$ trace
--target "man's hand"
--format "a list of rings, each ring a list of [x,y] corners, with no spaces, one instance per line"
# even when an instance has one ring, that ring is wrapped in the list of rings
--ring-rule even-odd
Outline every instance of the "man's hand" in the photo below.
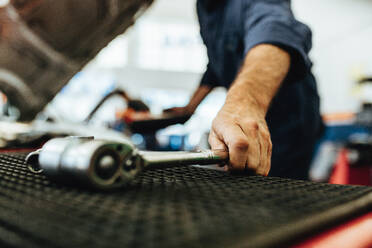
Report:
[[[225,104],[218,114],[213,123],[212,129],[209,138],[209,142],[213,150],[214,149],[224,149],[228,148],[230,161],[229,162],[229,169],[236,170],[250,170],[255,172],[260,175],[268,175],[270,170],[272,146],[270,135],[265,119],[265,114],[253,108],[249,108],[243,104],[235,105]]]
[[[270,170],[271,162],[272,145],[268,128],[265,119],[270,103],[288,72],[290,64],[290,57],[288,53],[278,47],[270,45],[258,45],[248,53],[241,71],[229,91],[224,105],[213,122],[209,140],[212,149],[228,149],[229,153],[229,170],[252,170],[260,175],[268,175]]]

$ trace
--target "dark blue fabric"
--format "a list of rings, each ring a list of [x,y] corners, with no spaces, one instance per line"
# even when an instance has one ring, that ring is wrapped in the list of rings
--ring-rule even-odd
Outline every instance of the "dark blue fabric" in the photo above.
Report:
[[[198,0],[197,8],[202,38],[207,48],[209,63],[206,71],[201,81],[202,85],[230,87],[236,76],[247,53],[255,46],[262,44],[272,44],[280,47],[291,54],[291,68],[279,91],[274,99],[266,117],[271,134],[273,145],[272,168],[270,175],[297,178],[306,178],[307,173],[314,145],[322,127],[322,123],[319,112],[319,99],[315,80],[311,72],[312,64],[308,56],[312,45],[311,41],[312,37],[311,30],[304,24],[295,19],[291,10],[289,0]]]

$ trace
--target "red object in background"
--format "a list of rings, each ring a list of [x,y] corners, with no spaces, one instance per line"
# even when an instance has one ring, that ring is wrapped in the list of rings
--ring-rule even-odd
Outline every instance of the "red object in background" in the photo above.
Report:
[[[372,211],[370,213],[345,223],[322,233],[314,236],[305,241],[292,247],[295,248],[351,248],[372,248]],[[347,154],[347,149],[343,149],[339,154],[335,164],[333,172],[328,183],[335,184],[344,184],[359,185],[372,186],[372,166],[362,166],[354,167],[349,165]]]
[[[319,235],[311,238],[292,247],[293,248],[354,248],[372,248],[372,212],[361,217],[355,219]]]
[[[334,184],[344,184],[359,185],[372,186],[372,166],[365,166],[351,167],[348,162],[347,155],[347,150],[345,149],[340,152],[335,165],[334,170],[330,178],[329,183]],[[371,235],[372,237],[372,230]]]

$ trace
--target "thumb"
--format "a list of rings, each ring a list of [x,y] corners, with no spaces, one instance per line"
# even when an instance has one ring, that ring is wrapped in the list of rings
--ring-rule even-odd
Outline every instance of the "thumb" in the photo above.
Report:
[[[220,150],[228,152],[228,149],[224,142],[218,138],[214,132],[212,131],[209,136],[209,143],[211,147],[212,150]],[[218,166],[225,167],[226,172],[228,169],[228,168],[225,163],[223,163]]]
[[[208,140],[212,150],[223,150],[228,151],[228,149],[224,142],[218,138],[214,131],[211,131],[210,135]]]

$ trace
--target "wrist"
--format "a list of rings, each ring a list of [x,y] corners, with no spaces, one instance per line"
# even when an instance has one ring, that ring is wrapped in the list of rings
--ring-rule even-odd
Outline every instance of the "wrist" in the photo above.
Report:
[[[226,98],[225,105],[234,108],[245,109],[250,111],[254,111],[255,113],[259,114],[263,117],[265,117],[269,107],[270,101],[266,99],[265,95],[258,92],[254,92],[255,90],[245,85],[240,86],[237,82],[228,92]]]

